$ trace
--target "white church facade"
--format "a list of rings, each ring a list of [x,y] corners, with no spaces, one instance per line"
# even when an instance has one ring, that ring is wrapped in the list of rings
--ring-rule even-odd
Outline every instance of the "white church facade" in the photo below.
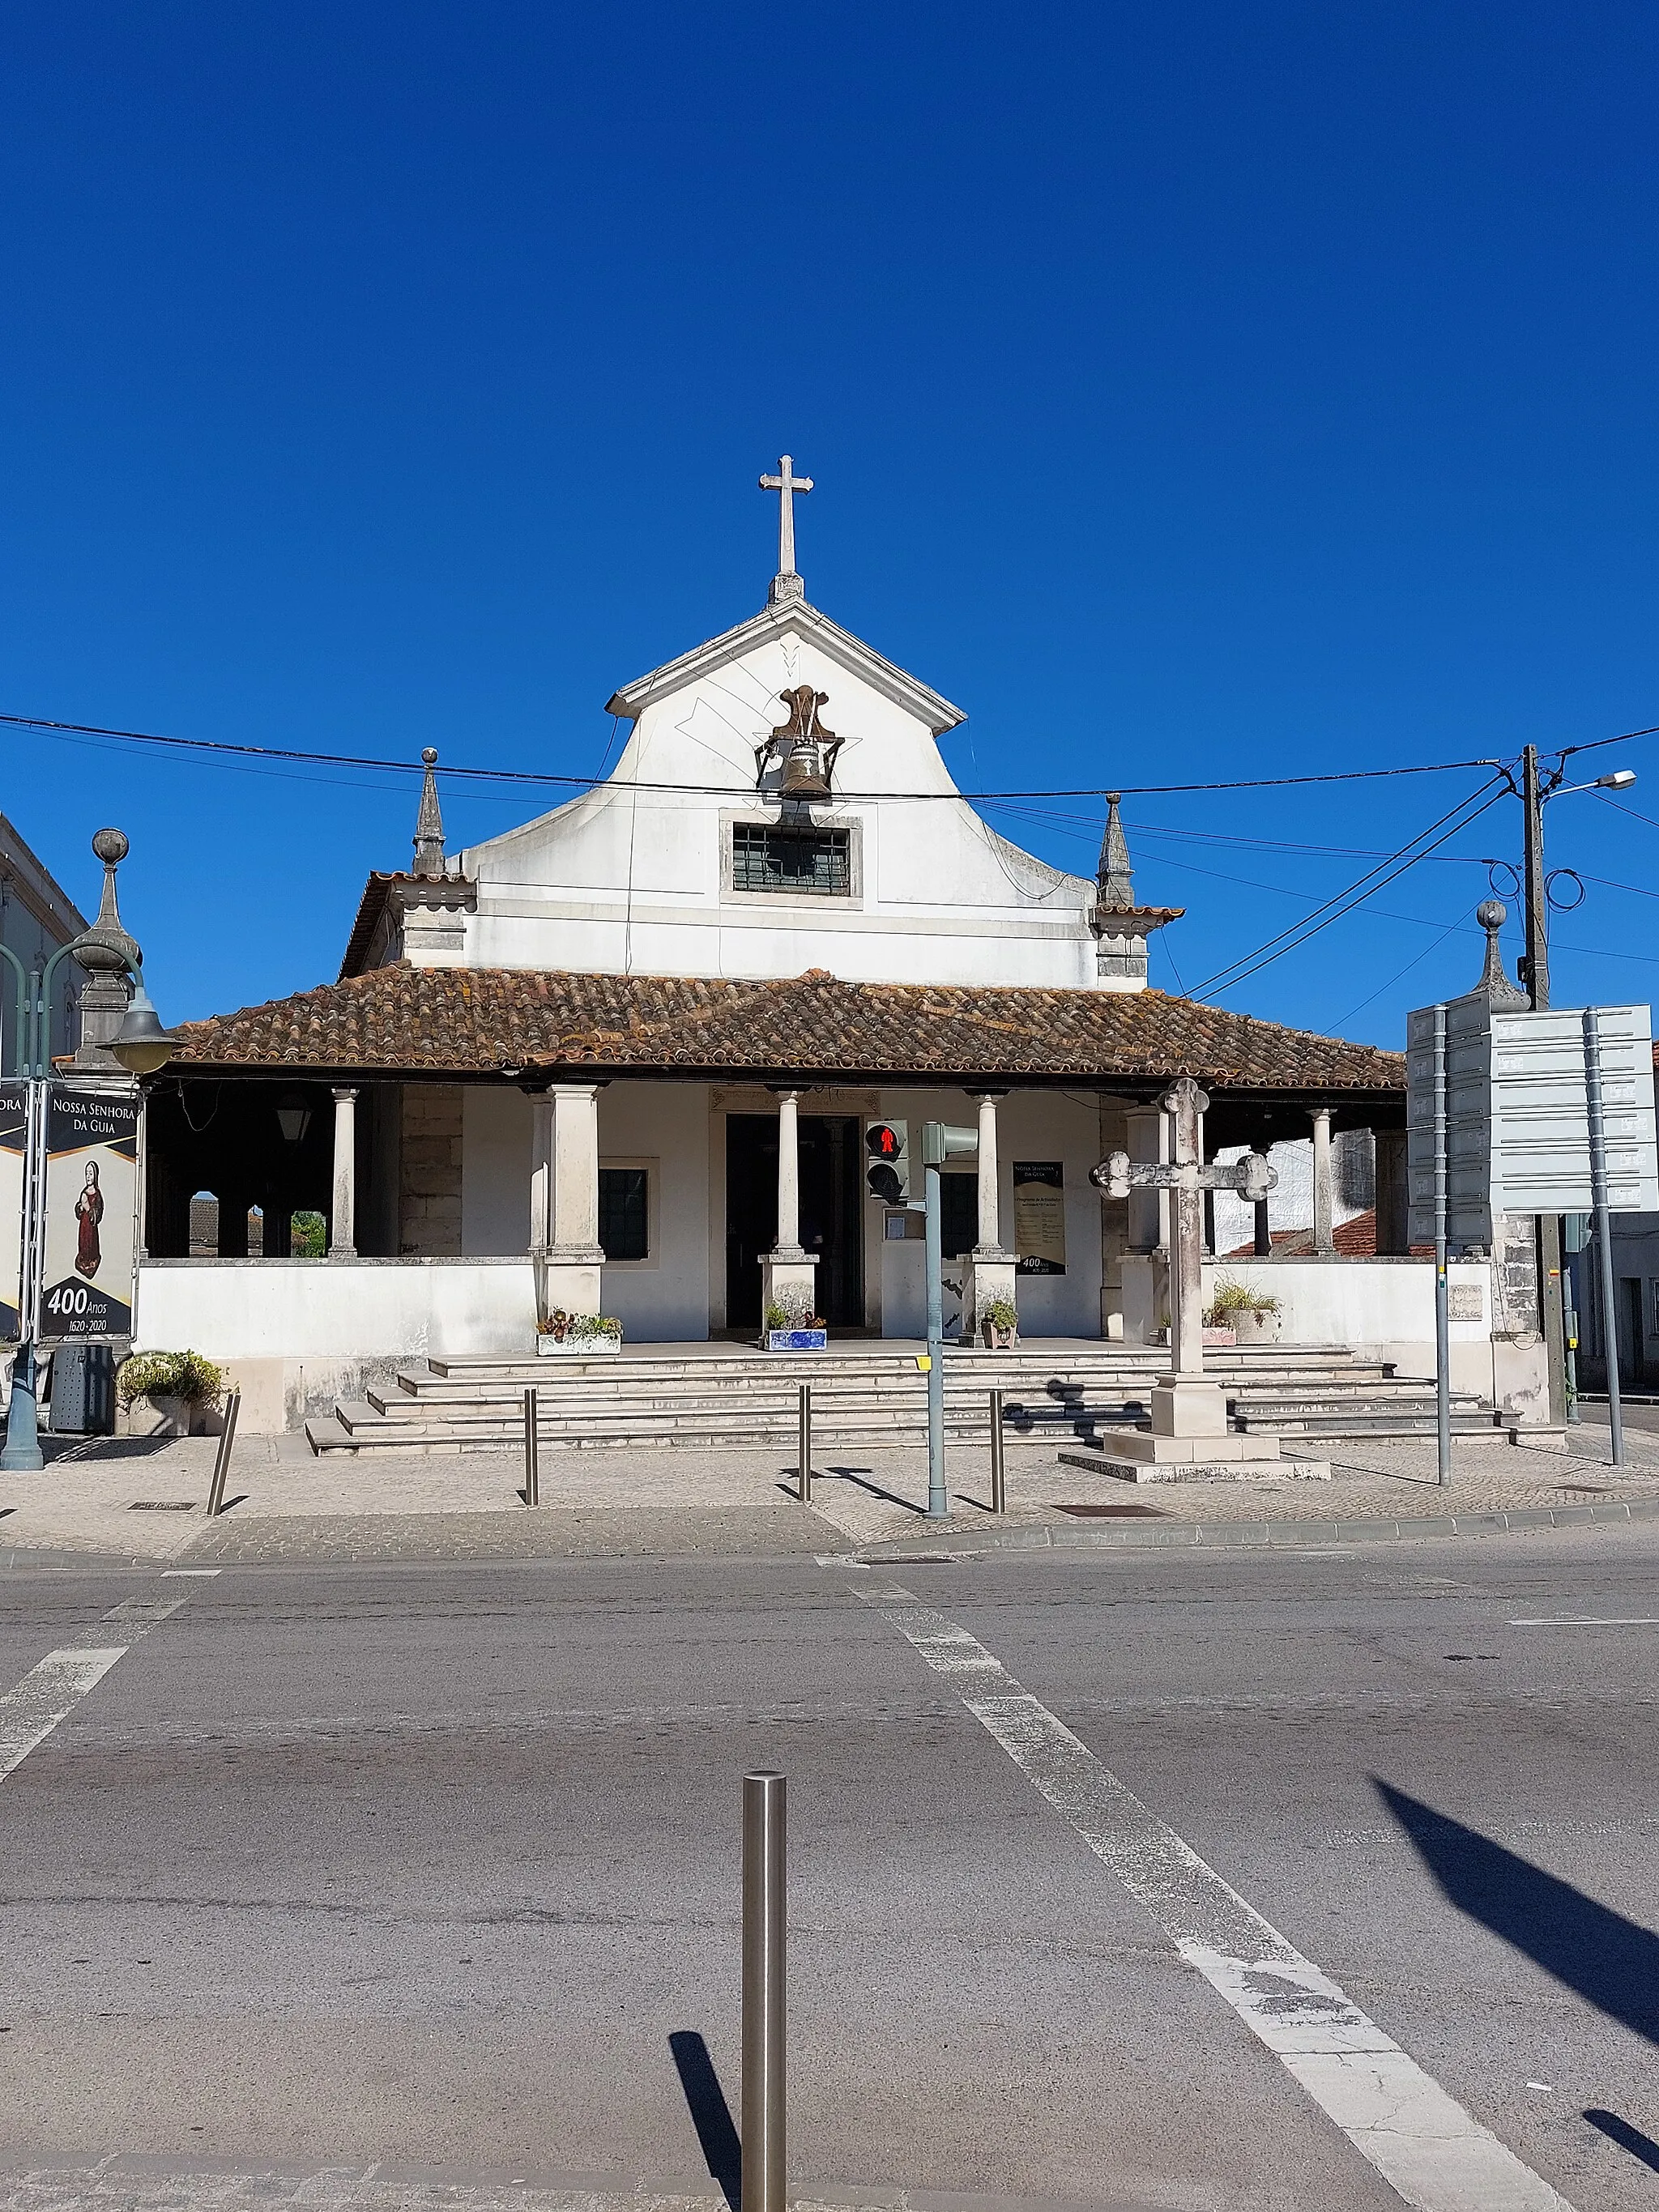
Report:
[[[992,1298],[1013,1300],[1027,1339],[1152,1340],[1167,1322],[1168,1206],[1153,1192],[1114,1201],[1088,1179],[1106,1152],[1166,1158],[1161,1096],[1184,1073],[1209,1093],[1206,1152],[1313,1138],[1312,1247],[1305,1262],[1272,1261],[1291,1336],[1421,1351],[1432,1285],[1405,1249],[1403,1066],[1398,1056],[1170,997],[1147,985],[1147,939],[1179,912],[1138,902],[1115,804],[1094,878],[1063,873],[999,836],[957,791],[938,746],[963,712],[811,605],[793,563],[792,464],[780,465],[780,566],[761,612],[613,694],[629,736],[605,781],[525,825],[452,854],[445,850],[436,757],[429,755],[410,867],[369,878],[337,982],[185,1028],[179,1054],[147,1087],[147,1168],[137,1328],[146,1344],[185,1344],[279,1377],[289,1414],[417,1354],[532,1351],[550,1312],[617,1316],[632,1345],[756,1334],[768,1307],[816,1310],[836,1333],[912,1340],[923,1329],[923,1250],[915,1218],[870,1194],[868,1132],[935,1120],[977,1127],[979,1160],[945,1177],[948,1269],[966,1333]],[[1347,1130],[1374,1133],[1378,1203],[1370,1265],[1339,1261],[1333,1240],[1332,1140]],[[1459,1322],[1472,1387],[1492,1388],[1492,1341],[1508,1325],[1496,1285]],[[191,1257],[189,1202],[205,1189],[219,1198],[219,1252]],[[288,1224],[301,1208],[325,1216],[328,1257],[292,1258]],[[1256,1210],[1255,1250],[1268,1257],[1267,1212]],[[250,1207],[262,1225],[264,1251],[245,1249]]]

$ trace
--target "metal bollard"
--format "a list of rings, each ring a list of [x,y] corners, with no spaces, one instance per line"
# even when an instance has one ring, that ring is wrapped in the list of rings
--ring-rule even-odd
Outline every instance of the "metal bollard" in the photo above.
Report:
[[[786,1931],[787,1921],[786,1778],[769,1770],[744,1776],[742,1876],[743,1893],[741,2200],[744,2212],[786,2212],[786,2027],[787,2014]]]
[[[799,1387],[799,1459],[798,1467],[799,1496],[801,1502],[810,1504],[811,1496],[811,1384],[802,1383]]]
[[[219,1440],[207,1506],[208,1518],[218,1517],[222,1510],[240,1410],[240,1389],[232,1389],[226,1401],[223,1428]]]
[[[539,1503],[538,1465],[538,1427],[537,1393],[533,1388],[526,1388],[524,1395],[525,1446],[525,1500],[527,1507],[537,1507]]]
[[[989,1392],[991,1511],[1000,1515],[1006,1511],[1006,1478],[1003,1424],[1003,1392],[999,1389]]]

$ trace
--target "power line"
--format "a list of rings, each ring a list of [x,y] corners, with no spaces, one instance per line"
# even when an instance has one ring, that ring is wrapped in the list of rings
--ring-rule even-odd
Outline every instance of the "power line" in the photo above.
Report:
[[[843,792],[837,795],[850,800],[921,802],[953,799],[989,803],[1011,800],[1104,798],[1109,787],[1126,796],[1190,794],[1340,784],[1502,767],[1495,759],[1476,759],[1298,775],[1143,786],[1120,785],[1006,792]],[[55,735],[88,737],[137,744],[155,745],[192,753],[410,775],[422,773],[419,763],[291,748],[266,747],[88,725],[0,713],[0,724]],[[497,783],[543,785],[577,790],[590,790],[605,783],[605,776],[464,766],[444,766],[437,771],[443,777]],[[627,788],[680,795],[729,796],[732,787],[640,781],[630,782]]]
[[[1254,950],[1231,963],[1200,984],[1193,995],[1208,997],[1237,987],[1266,965],[1292,951],[1393,881],[1428,854],[1412,850],[1440,832],[1436,843],[1444,843],[1508,793],[1506,786],[1492,791],[1492,777],[1383,861]]]

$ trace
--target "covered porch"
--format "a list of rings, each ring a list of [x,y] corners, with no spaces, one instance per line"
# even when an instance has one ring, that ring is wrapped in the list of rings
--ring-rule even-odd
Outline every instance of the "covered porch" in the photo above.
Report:
[[[1432,1361],[1432,1270],[1406,1252],[1403,1071],[1397,1057],[1145,994],[852,986],[817,973],[785,984],[385,969],[271,1007],[192,1026],[179,1059],[148,1085],[146,1185],[137,1330],[143,1345],[193,1347],[241,1368],[258,1362],[284,1421],[413,1358],[535,1356],[538,1324],[552,1310],[617,1316],[630,1346],[753,1340],[768,1304],[793,1293],[825,1317],[837,1342],[919,1338],[925,1302],[920,1217],[882,1205],[867,1190],[866,1134],[877,1123],[914,1130],[930,1120],[975,1128],[978,1154],[952,1163],[943,1181],[950,1323],[967,1337],[993,1296],[1013,1299],[1024,1340],[1155,1346],[1167,1321],[1168,1200],[1152,1192],[1113,1201],[1088,1180],[1110,1151],[1156,1160],[1168,1141],[1158,1100],[1176,1074],[1193,1071],[1208,1091],[1205,1156],[1300,1141],[1309,1155],[1305,1249],[1276,1256],[1266,1206],[1244,1221],[1251,1273],[1270,1273],[1287,1343],[1342,1346],[1426,1373]],[[1340,1252],[1336,1150],[1357,1142],[1372,1167],[1373,1250]],[[1469,1388],[1491,1389],[1497,1309],[1491,1283],[1467,1288],[1458,1321]],[[219,1250],[191,1256],[190,1201],[205,1192],[218,1199]],[[296,1212],[321,1217],[319,1257],[295,1257],[289,1226]],[[1237,1253],[1237,1221],[1211,1224],[1212,1252]]]

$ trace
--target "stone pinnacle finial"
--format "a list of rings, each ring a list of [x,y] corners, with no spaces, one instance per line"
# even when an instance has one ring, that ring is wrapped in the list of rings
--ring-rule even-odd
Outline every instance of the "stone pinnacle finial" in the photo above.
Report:
[[[125,929],[118,910],[116,871],[131,849],[126,836],[118,828],[106,827],[95,833],[91,842],[93,853],[104,864],[105,876],[99,914],[94,922],[76,941],[76,962],[84,971],[123,975],[142,963],[139,946]]]
[[[434,773],[439,757],[436,750],[428,746],[422,751],[424,775],[415,836],[412,872],[417,875],[441,876],[445,872],[445,835]]]
[[[1498,935],[1507,918],[1507,909],[1502,902],[1494,898],[1482,902],[1476,910],[1475,917],[1487,935],[1482,976],[1470,997],[1485,997],[1489,1006],[1498,1007],[1526,1006],[1529,1002],[1526,994],[1511,981],[1505,972]]]
[[[1108,811],[1097,870],[1098,904],[1104,910],[1132,909],[1135,904],[1133,886],[1133,874],[1120,812],[1121,794],[1115,793],[1106,793]]]

